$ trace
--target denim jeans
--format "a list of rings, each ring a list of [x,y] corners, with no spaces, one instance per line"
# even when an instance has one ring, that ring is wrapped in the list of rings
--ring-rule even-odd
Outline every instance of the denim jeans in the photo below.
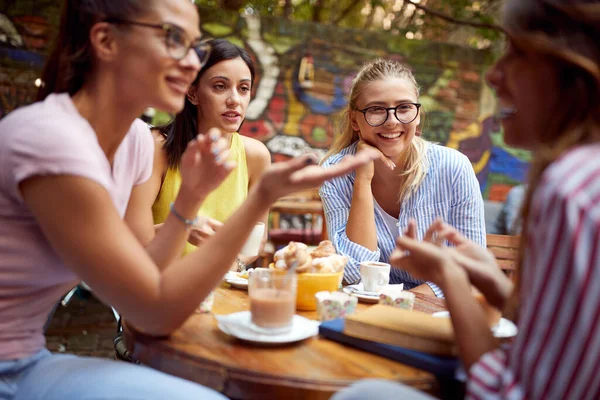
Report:
[[[129,363],[104,359],[61,354],[51,354],[48,350],[43,349],[31,357],[8,361],[0,361],[0,400],[97,400],[101,399],[110,400],[124,399],[145,400],[171,400],[193,399],[224,400],[226,397],[206,387],[145,367]]]

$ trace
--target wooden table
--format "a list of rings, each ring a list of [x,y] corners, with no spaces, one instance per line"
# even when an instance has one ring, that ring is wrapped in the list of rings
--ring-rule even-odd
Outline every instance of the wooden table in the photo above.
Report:
[[[395,380],[422,390],[435,393],[438,389],[435,377],[431,374],[388,359],[328,340],[317,337],[282,347],[262,347],[247,344],[219,331],[212,314],[196,314],[189,318],[183,326],[166,339],[150,338],[124,326],[124,336],[128,349],[134,358],[155,369],[193,381],[212,388],[233,399],[327,399],[335,392],[358,380],[366,378],[379,378]],[[226,314],[249,309],[247,291],[219,287],[216,292],[213,310],[214,314]],[[431,313],[444,309],[444,301],[437,298],[416,293],[415,310]],[[307,318],[316,319],[316,312],[297,312]],[[369,306],[359,302],[359,310]]]

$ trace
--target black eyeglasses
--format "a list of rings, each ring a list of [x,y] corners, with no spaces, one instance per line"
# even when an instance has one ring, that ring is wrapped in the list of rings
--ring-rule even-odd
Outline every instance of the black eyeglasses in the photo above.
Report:
[[[126,24],[139,26],[162,30],[165,34],[167,51],[170,57],[176,60],[181,60],[186,56],[192,47],[196,53],[202,66],[206,63],[210,54],[211,48],[210,44],[202,41],[200,39],[190,40],[183,29],[173,24],[168,23],[154,24],[139,22],[113,17],[105,18],[106,22],[118,24]]]
[[[407,124],[413,121],[417,118],[421,104],[419,103],[402,103],[397,106],[388,108],[380,106],[373,106],[361,110],[355,109],[363,114],[366,122],[371,126],[375,127],[383,125],[388,119],[390,110],[394,110],[394,114],[397,120],[402,123]]]

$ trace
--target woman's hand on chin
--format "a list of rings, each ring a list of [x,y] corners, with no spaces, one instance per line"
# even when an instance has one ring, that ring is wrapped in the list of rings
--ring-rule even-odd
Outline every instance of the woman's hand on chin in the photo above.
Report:
[[[371,181],[374,175],[375,160],[380,160],[384,165],[392,170],[394,170],[396,166],[394,162],[389,158],[382,153],[379,149],[369,144],[361,139],[358,143],[357,148],[357,155],[367,150],[371,151],[375,151],[377,155],[376,159],[371,162],[364,165],[356,169],[356,180],[364,180]]]

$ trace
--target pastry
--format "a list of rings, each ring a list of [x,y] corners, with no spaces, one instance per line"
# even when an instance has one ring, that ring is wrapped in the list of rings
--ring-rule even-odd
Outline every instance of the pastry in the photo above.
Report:
[[[323,241],[321,241],[318,246],[314,249],[310,253],[313,258],[320,258],[325,257],[336,254],[336,251],[331,241],[327,240]]]
[[[313,259],[312,264],[314,272],[323,273],[334,273],[343,271],[348,261],[346,257],[341,255],[336,254],[332,254],[327,256]]]

